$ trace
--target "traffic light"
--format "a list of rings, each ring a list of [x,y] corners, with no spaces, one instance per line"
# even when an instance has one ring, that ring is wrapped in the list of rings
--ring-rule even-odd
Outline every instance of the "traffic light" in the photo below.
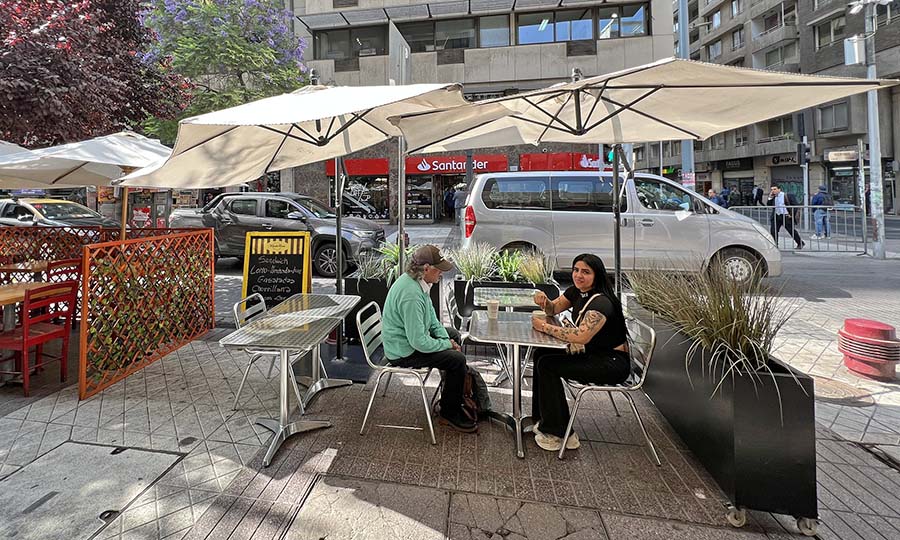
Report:
[[[797,144],[797,161],[798,165],[804,165],[810,162],[810,147],[808,143],[801,142]]]
[[[609,165],[613,164],[614,158],[614,145],[604,144],[602,146],[602,153],[601,158],[604,164]]]

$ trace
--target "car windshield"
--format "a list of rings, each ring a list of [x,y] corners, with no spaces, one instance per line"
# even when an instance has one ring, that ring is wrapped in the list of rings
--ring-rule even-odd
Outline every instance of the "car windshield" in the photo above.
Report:
[[[102,218],[100,214],[78,204],[70,203],[59,203],[52,202],[48,203],[30,203],[34,208],[47,219],[55,220],[60,219],[85,218]]]
[[[300,199],[295,201],[304,208],[314,214],[318,218],[335,218],[336,216],[331,209],[318,201],[311,199]]]

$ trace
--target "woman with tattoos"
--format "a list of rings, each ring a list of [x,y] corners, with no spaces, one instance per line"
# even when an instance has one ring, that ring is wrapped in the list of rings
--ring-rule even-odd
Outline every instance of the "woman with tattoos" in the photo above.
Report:
[[[532,406],[535,440],[538,446],[549,451],[558,452],[570,417],[562,378],[574,380],[584,383],[615,384],[623,382],[630,373],[630,358],[628,350],[626,325],[620,301],[615,295],[601,259],[593,254],[581,254],[574,259],[572,278],[574,283],[558,299],[550,301],[542,292],[535,293],[535,303],[548,315],[553,316],[571,308],[574,327],[563,327],[550,324],[542,317],[534,317],[532,321],[534,329],[571,343],[567,351],[536,348],[534,355],[534,376]],[[572,433],[567,442],[567,449],[575,449],[581,446],[576,434]]]

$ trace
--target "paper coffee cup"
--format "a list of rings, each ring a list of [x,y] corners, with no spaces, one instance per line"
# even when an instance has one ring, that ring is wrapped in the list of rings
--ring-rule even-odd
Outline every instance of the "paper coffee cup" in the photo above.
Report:
[[[497,319],[499,311],[499,300],[490,300],[486,302],[487,313],[489,319]]]

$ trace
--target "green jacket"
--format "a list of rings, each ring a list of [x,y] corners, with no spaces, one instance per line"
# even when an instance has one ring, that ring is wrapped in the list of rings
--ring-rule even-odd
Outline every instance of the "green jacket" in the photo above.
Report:
[[[382,333],[385,357],[389,360],[397,360],[410,356],[416,351],[424,353],[438,352],[452,348],[448,334],[437,317],[430,298],[424,291],[418,281],[413,279],[409,274],[404,273],[390,288],[384,306],[382,318]]]

